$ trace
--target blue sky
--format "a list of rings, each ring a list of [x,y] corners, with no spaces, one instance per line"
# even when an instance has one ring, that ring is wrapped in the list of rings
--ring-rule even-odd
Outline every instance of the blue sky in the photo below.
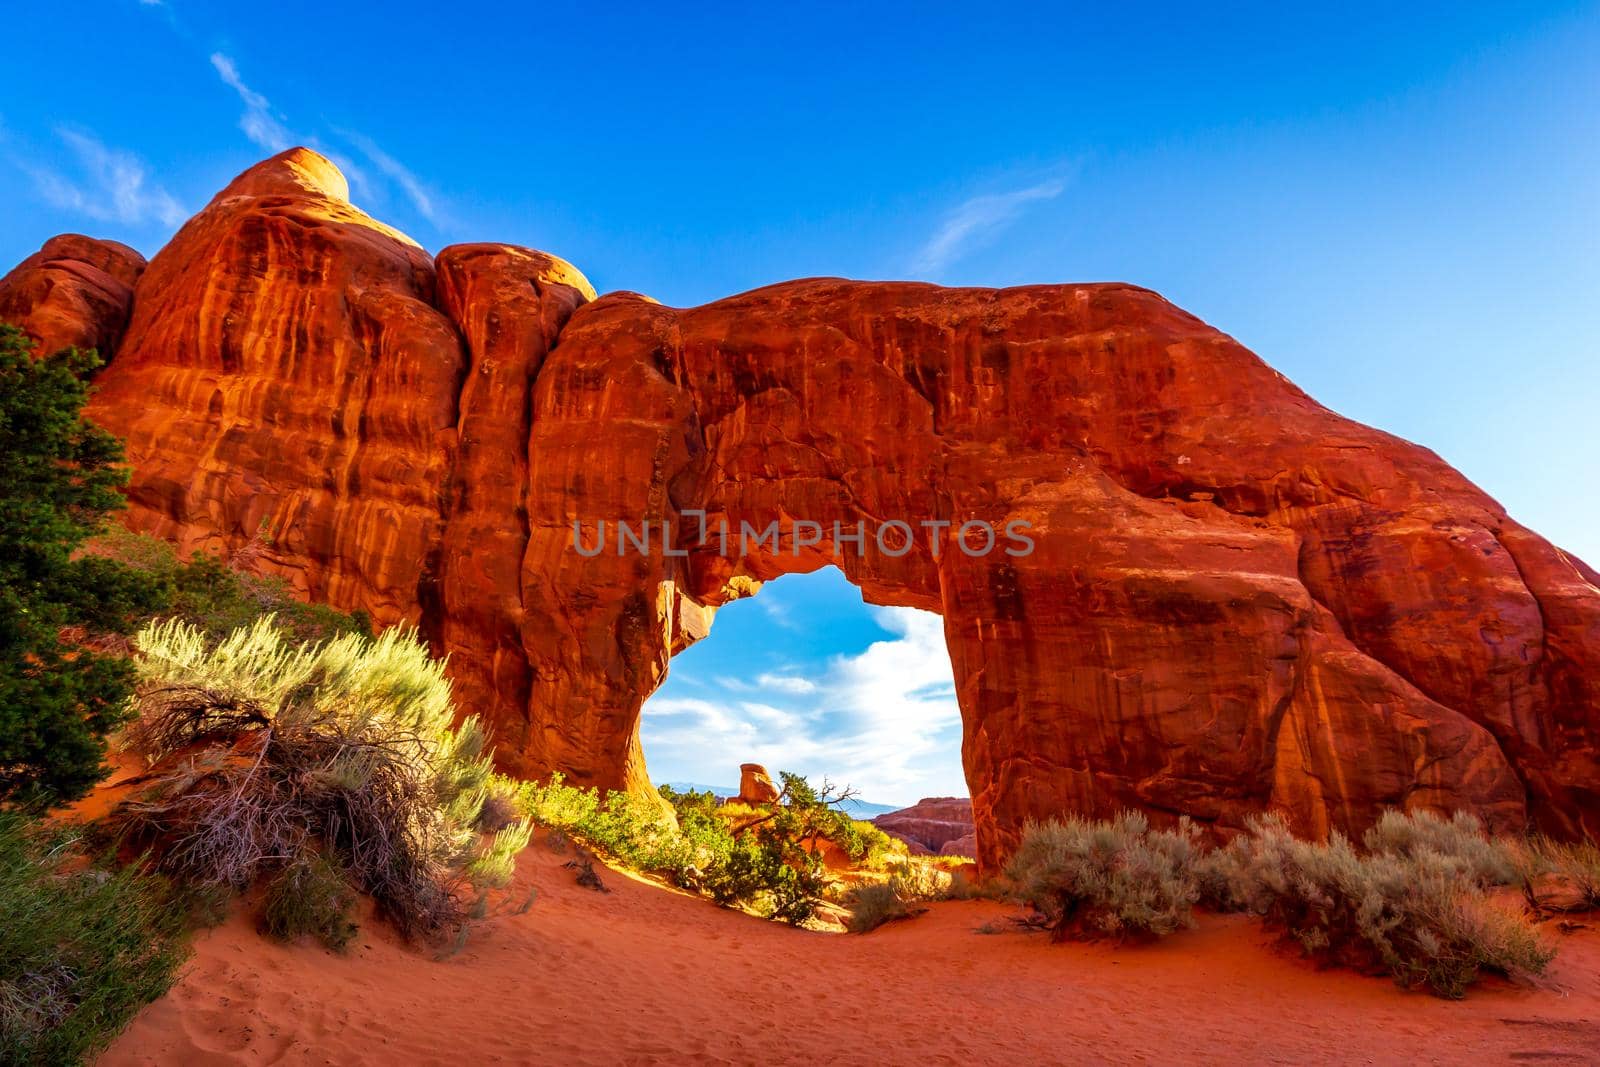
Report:
[[[1321,5],[1298,13],[1277,5],[804,5],[260,4],[86,0],[13,6],[0,88],[0,261],[12,264],[64,229],[117,238],[150,252],[236,172],[284,144],[311,143],[347,166],[357,202],[435,249],[457,240],[506,239],[564,255],[603,290],[630,287],[682,306],[794,276],[917,277],[956,285],[1126,279],[1155,289],[1246,343],[1332,408],[1435,448],[1532,526],[1593,562],[1600,558],[1600,428],[1600,5],[1582,4]],[[944,710],[877,771],[865,743],[883,723],[841,713],[865,699],[841,689],[878,642],[911,649],[923,633],[900,614],[873,614],[833,575],[787,579],[724,614],[711,641],[685,655],[645,724],[657,776],[722,781],[730,774],[668,753],[704,721],[654,713],[664,700],[713,700],[780,765],[860,750],[862,765],[845,768],[875,800],[960,789]],[[755,662],[817,684],[764,719],[712,684],[718,663]],[[762,605],[795,599],[812,635],[804,643],[776,625]],[[921,670],[911,705],[931,703]]]

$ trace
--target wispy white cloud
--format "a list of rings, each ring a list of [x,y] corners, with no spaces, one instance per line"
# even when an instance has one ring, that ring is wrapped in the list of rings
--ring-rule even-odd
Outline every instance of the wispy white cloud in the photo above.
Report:
[[[319,137],[300,133],[289,127],[287,117],[275,109],[267,97],[245,81],[234,58],[222,52],[213,52],[208,59],[219,78],[237,94],[244,107],[238,126],[253,143],[276,154],[300,143],[321,151],[344,173],[356,198],[364,202],[383,199],[380,184],[369,175],[367,168],[357,163],[350,155],[324,145]],[[363,134],[346,130],[333,130],[333,136],[354,146],[411,205],[418,215],[437,228],[445,224],[439,198],[414,172]]]
[[[799,629],[799,625],[792,615],[789,605],[776,598],[770,597],[766,600],[757,600],[758,604],[766,615],[776,624],[786,629]]]
[[[294,145],[294,139],[279,117],[274,114],[269,100],[244,82],[234,60],[223,52],[215,52],[210,55],[210,63],[224,83],[236,92],[245,108],[239,120],[239,127],[252,142],[274,153],[285,151]]]
[[[757,687],[793,694],[805,694],[814,692],[817,688],[816,683],[804,677],[771,673],[764,673],[758,676],[756,683]]]
[[[439,221],[439,212],[436,199],[411,170],[383,150],[369,138],[361,134],[348,131],[340,131],[343,137],[358,148],[382,173],[396,184],[422,217],[437,225]]]
[[[177,199],[158,183],[151,180],[149,166],[134,153],[106,145],[95,134],[80,128],[62,127],[55,131],[71,157],[71,173],[15,154],[12,159],[29,174],[42,197],[51,204],[102,221],[114,221],[132,225],[155,223],[175,227],[187,214]]]
[[[964,792],[957,767],[948,760],[959,735],[960,717],[942,623],[938,615],[906,608],[872,608],[874,620],[892,635],[855,654],[832,657],[810,678],[791,670],[758,674],[753,683],[725,676],[710,680],[723,697],[658,697],[647,703],[641,728],[647,757],[703,781],[727,781],[739,762],[752,761],[853,785],[869,800],[914,799],[925,792]]]
[[[919,251],[911,266],[912,272],[919,275],[936,275],[976,247],[992,239],[1024,213],[1032,205],[1055,199],[1067,188],[1067,176],[1055,176],[1011,191],[972,196],[948,212],[935,232]]]

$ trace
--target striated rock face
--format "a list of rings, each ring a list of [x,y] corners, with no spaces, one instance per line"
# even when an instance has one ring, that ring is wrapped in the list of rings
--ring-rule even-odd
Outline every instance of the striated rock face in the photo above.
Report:
[[[428,631],[437,646],[450,650],[458,697],[495,721],[508,764],[533,774],[548,770],[543,764],[525,765],[520,760],[531,724],[526,716],[533,666],[526,648],[547,635],[522,633],[522,568],[529,519],[527,450],[532,386],[552,345],[575,309],[596,294],[577,269],[554,257],[511,246],[479,244],[448,247],[437,259],[439,304],[460,330],[468,362],[459,401],[456,463],[445,488],[444,521],[437,554],[438,600],[428,613]]]
[[[996,862],[1029,818],[1132,807],[1234,827],[1255,810],[1281,808],[1301,832],[1361,831],[1384,806],[1474,810],[1496,828],[1600,833],[1600,578],[1529,531],[1430,452],[1330,413],[1234,341],[1144,289],[1116,284],[977,289],[819,279],[791,282],[680,311],[625,292],[594,297],[575,269],[545,254],[498,244],[447,248],[436,259],[350,205],[339,173],[317,154],[296,149],[247,171],[181,230],[134,283],[131,317],[91,413],[127,441],[134,468],[129,522],[195,548],[235,548],[264,532],[266,561],[311,596],[391,622],[416,622],[450,661],[465,704],[494,723],[506,765],[530,775],[560,768],[579,784],[649,789],[638,733],[640,707],[677,651],[706,633],[715,607],[778,575],[837,563],[870,601],[942,613],[965,725],[963,751],[981,860]],[[0,286],[5,314],[52,339],[91,337],[110,349],[128,304],[50,281],[119,263],[74,237],[15,270]],[[953,528],[1026,522],[1031,553],[963,552]],[[649,551],[617,552],[617,522],[656,524]],[[783,523],[781,544],[740,545],[737,533]],[[894,520],[912,524],[910,547],[873,534]]]
[[[417,622],[425,603],[437,603],[442,513],[454,464],[458,397],[467,362],[457,327],[437,306],[433,259],[403,235],[375,222],[348,203],[346,181],[330,163],[311,152],[296,149],[243,174],[179,231],[138,280],[128,331],[92,405],[93,417],[125,439],[136,474],[129,492],[132,524],[174,539],[184,549],[234,549],[260,534],[272,543],[264,562],[314,598],[369,612],[377,623]]]
[[[739,802],[753,806],[760,806],[776,803],[781,794],[766,768],[762,764],[746,763],[740,766],[741,775],[739,792],[737,798]]]
[[[104,359],[112,355],[126,327],[132,303],[133,287],[147,265],[140,253],[122,244],[71,234],[50,238],[43,247],[0,280],[0,320],[20,327],[36,341],[38,355],[48,354],[67,347],[96,348]]]
[[[974,834],[973,805],[968,798],[940,797],[923,799],[913,806],[884,814],[873,819],[873,824],[893,836],[918,845],[932,853],[967,855],[971,852],[946,852],[948,846]]]

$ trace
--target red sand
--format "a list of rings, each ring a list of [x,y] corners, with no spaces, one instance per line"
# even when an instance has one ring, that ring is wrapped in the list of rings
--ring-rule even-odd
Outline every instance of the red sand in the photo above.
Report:
[[[1386,980],[1320,970],[1274,949],[1260,927],[1246,919],[1207,917],[1198,929],[1150,946],[1055,945],[1035,933],[977,934],[984,923],[1005,924],[1016,909],[989,902],[951,902],[863,937],[790,930],[616,873],[605,874],[609,895],[579,888],[559,857],[537,843],[521,859],[518,876],[462,952],[441,962],[401,946],[377,924],[364,924],[360,943],[344,958],[310,945],[287,947],[261,939],[244,916],[198,936],[187,974],[166,999],[147,1008],[103,1059],[102,1065],[244,1063],[387,1064],[721,1064],[1366,1063],[1600,1062],[1600,928],[1560,937],[1561,955],[1538,989],[1488,982],[1457,1003],[1399,990]],[[513,914],[532,886],[539,890],[530,911]]]

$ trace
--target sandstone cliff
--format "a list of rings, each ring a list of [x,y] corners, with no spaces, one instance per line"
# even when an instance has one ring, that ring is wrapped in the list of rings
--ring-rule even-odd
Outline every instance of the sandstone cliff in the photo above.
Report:
[[[91,414],[126,440],[134,470],[128,522],[197,550],[235,548],[265,531],[268,565],[312,596],[390,623],[417,623],[451,662],[464,702],[494,723],[506,765],[529,774],[560,768],[579,783],[647,788],[637,719],[673,653],[706,633],[714,607],[777,575],[837,562],[870,601],[942,612],[965,724],[963,753],[982,858],[993,863],[1029,817],[1130,806],[1231,826],[1266,806],[1285,810],[1302,832],[1360,831],[1384,805],[1475,810],[1496,828],[1600,833],[1600,577],[1530,532],[1431,452],[1332,414],[1227,336],[1142,288],[1115,284],[976,289],[818,279],[790,282],[681,311],[626,292],[595,296],[576,269],[546,254],[502,245],[455,246],[434,257],[349,204],[343,177],[322,157],[298,148],[252,168],[216,197],[144,268],[127,248],[77,237],[57,238],[0,282],[0,312],[50,344],[96,344],[113,354]],[[831,532],[819,544],[725,553],[713,540],[681,555],[573,551],[572,523],[673,522],[681,537],[703,514],[735,529],[803,517]],[[944,530],[919,529],[911,552],[833,544],[832,523],[1027,521],[1033,554],[968,556]]]

